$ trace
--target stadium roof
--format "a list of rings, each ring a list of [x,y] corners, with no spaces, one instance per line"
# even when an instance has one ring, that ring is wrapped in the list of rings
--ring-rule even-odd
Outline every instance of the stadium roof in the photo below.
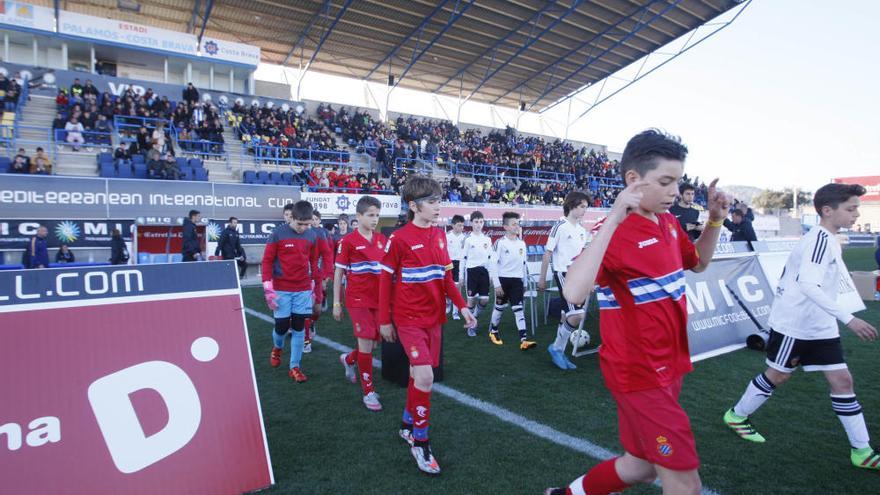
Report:
[[[303,67],[321,72],[385,83],[390,73],[398,86],[511,107],[524,103],[528,109],[539,110],[589,84],[593,84],[738,5],[742,0],[435,0],[140,0],[140,13],[118,10],[117,0],[90,0],[66,3],[65,8],[93,15],[114,17],[146,24],[261,46],[263,62]]]

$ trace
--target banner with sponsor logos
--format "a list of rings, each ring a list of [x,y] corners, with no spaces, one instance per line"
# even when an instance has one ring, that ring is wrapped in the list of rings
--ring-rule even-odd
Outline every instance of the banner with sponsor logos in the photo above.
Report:
[[[59,248],[63,243],[72,248],[109,248],[112,230],[119,229],[126,243],[131,241],[133,220],[0,220],[0,250],[23,248],[37,232],[40,225],[48,228],[47,244],[48,248]]]
[[[54,10],[47,7],[32,5],[27,3],[12,1],[0,1],[0,25],[31,30],[54,32],[55,28]]]
[[[358,201],[364,194],[315,193],[310,192],[303,192],[300,199],[308,201],[325,217],[329,216],[333,217],[342,214],[347,214],[353,218],[356,213],[356,205]],[[382,204],[380,217],[397,217],[401,212],[401,197],[398,195],[381,195],[375,194],[370,195],[380,200]]]
[[[233,261],[155,265],[0,272],[0,393],[4,404],[0,421],[0,465],[4,466],[0,489],[3,493],[69,493],[74,486],[77,493],[245,493],[274,484],[244,318],[237,274]]]
[[[155,51],[192,57],[201,56],[207,59],[214,59],[221,62],[231,62],[256,67],[260,61],[260,47],[204,37],[201,47],[195,35],[119,20],[91,16],[68,11],[60,11],[58,22],[59,34],[94,40],[114,45],[121,45],[142,50]]]
[[[32,176],[7,174],[0,185],[0,209],[5,219],[55,218],[61,210],[67,217],[89,219],[156,217],[184,217],[190,209],[198,209],[205,218],[227,218],[233,216],[255,219],[278,219],[285,204],[299,200],[300,192],[294,187],[226,183],[182,182],[151,180],[83,178],[54,176]]]
[[[697,360],[744,347],[748,336],[769,328],[768,319],[774,295],[755,254],[734,257],[714,259],[703,273],[686,272],[686,294],[688,315],[688,334],[692,359]]]
[[[875,175],[871,176],[841,177],[832,179],[833,183],[852,184],[859,184],[866,188],[867,192],[860,198],[862,203],[880,202],[880,175]]]

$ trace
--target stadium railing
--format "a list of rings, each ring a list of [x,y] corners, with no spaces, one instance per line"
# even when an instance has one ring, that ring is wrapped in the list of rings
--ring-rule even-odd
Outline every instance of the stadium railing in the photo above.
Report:
[[[351,157],[350,152],[283,147],[276,146],[248,145],[243,144],[241,148],[241,162],[245,164],[245,159],[252,158],[257,168],[261,168],[264,165],[275,165],[277,171],[283,166],[292,168],[296,166],[307,168],[318,166],[342,167],[350,165]]]
[[[146,117],[122,115],[114,115],[113,126],[120,143],[122,142],[131,143],[137,140],[136,136],[137,132],[140,127],[145,127],[150,131],[154,130],[160,122],[164,124],[165,128],[170,134],[172,139],[176,139],[176,130],[172,121],[165,119]]]
[[[101,146],[112,147],[112,132],[84,131],[81,133],[85,144],[77,146]],[[74,143],[67,142],[67,131],[64,129],[54,129],[53,141],[58,148],[65,146],[73,147]]]
[[[225,143],[198,139],[199,140],[182,140],[178,139],[177,143],[180,154],[200,158],[204,160],[217,160],[225,162],[226,168],[231,169],[229,154],[225,147]]]

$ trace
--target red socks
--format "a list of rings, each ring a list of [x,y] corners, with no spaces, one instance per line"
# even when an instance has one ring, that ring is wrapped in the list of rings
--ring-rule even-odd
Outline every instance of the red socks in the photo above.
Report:
[[[431,391],[421,391],[413,385],[408,395],[411,395],[411,411],[413,419],[413,438],[417,441],[428,441],[428,431],[430,411],[430,405]]]
[[[359,353],[358,349],[355,349],[345,356],[345,360],[346,364],[350,365],[354,365],[357,361],[358,359]]]
[[[305,321],[304,327],[305,333],[304,338],[306,342],[311,341],[311,334],[312,320],[307,318]]]
[[[630,486],[622,481],[616,471],[615,464],[616,458],[604,462],[594,467],[585,475],[580,480],[582,484],[583,492],[590,495],[606,495],[622,491]],[[577,494],[576,489],[571,492]]]
[[[357,353],[357,360],[360,377],[360,381],[364,395],[366,395],[374,390],[373,383],[372,355],[368,353],[360,352],[356,350],[352,352],[352,354]],[[346,360],[347,361],[351,357],[350,353]]]

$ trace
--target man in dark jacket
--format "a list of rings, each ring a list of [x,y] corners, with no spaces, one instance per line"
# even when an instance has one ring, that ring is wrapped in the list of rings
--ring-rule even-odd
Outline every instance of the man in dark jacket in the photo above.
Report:
[[[130,256],[123,238],[119,229],[113,229],[111,233],[111,257],[109,261],[113,265],[127,264],[129,260]]]
[[[182,93],[183,100],[191,104],[196,104],[199,100],[199,94],[198,90],[197,90],[190,81],[187,86]]]
[[[38,228],[37,234],[32,238],[28,246],[28,255],[29,259],[28,268],[49,268],[49,258],[46,238],[48,234],[48,229],[44,226],[40,225]]]
[[[197,233],[196,225],[201,219],[201,215],[199,211],[195,210],[190,210],[188,217],[184,219],[183,228],[182,260],[185,262],[194,261],[203,258]]]
[[[752,226],[752,222],[745,219],[745,215],[743,211],[737,209],[732,212],[732,220],[724,219],[724,226],[731,231],[731,242],[744,241],[757,241],[756,234]]]
[[[237,217],[231,217],[225,229],[221,234],[218,244],[215,250],[215,256],[221,256],[223,260],[235,260],[238,266],[240,279],[244,277],[247,265],[245,253],[240,243],[240,236],[237,229],[238,221]]]

